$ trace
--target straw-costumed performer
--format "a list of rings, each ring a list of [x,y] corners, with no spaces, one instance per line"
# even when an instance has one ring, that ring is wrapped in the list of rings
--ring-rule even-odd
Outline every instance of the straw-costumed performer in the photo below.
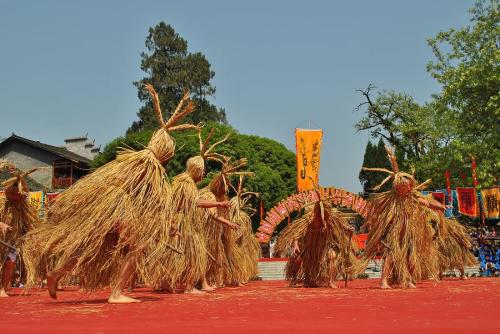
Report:
[[[202,290],[207,291],[212,290],[208,283],[205,276],[209,254],[207,253],[206,238],[202,224],[205,213],[210,208],[229,208],[229,201],[213,201],[200,198],[200,192],[196,185],[205,177],[205,160],[215,160],[220,161],[225,157],[213,152],[215,147],[226,141],[228,136],[208,147],[209,143],[214,133],[214,128],[203,141],[199,130],[199,138],[200,154],[188,159],[186,165],[186,171],[174,177],[171,184],[171,192],[169,196],[169,205],[171,209],[169,219],[176,222],[178,233],[172,237],[172,243],[183,250],[183,255],[170,253],[164,263],[166,275],[166,284],[173,288],[175,284],[182,283],[186,284],[185,293],[196,293],[201,292],[195,287],[200,281]],[[231,228],[236,228],[236,225],[223,217],[212,215],[213,224],[224,224]]]
[[[233,277],[238,285],[246,284],[249,280],[258,275],[258,266],[257,268],[258,259],[262,256],[260,245],[253,232],[251,218],[251,214],[255,213],[255,209],[251,208],[249,204],[249,200],[251,196],[258,196],[258,194],[251,192],[245,192],[243,186],[244,175],[240,175],[238,187],[235,191],[237,194],[230,199],[229,218],[239,226],[239,230],[229,231],[228,238],[230,242],[234,242],[236,245],[234,252],[227,254],[230,268],[232,267]],[[248,175],[254,175],[249,172]],[[251,211],[250,215],[247,211]],[[238,277],[234,274],[236,272]]]
[[[466,228],[455,219],[443,218],[443,223],[435,241],[436,241],[439,253],[439,277],[442,278],[443,273],[447,271],[456,269],[459,270],[461,279],[466,279],[465,272],[465,267],[474,267],[479,265],[476,258],[472,252],[472,242]],[[436,213],[432,212],[431,220],[434,221],[441,218],[436,217]]]
[[[444,207],[437,201],[426,198],[419,192],[429,184],[430,180],[420,184],[415,180],[414,175],[400,171],[393,151],[386,147],[393,171],[382,168],[362,168],[367,171],[382,172],[389,174],[374,190],[378,190],[387,182],[392,180],[392,187],[389,191],[375,194],[367,200],[365,224],[368,228],[368,240],[365,250],[365,259],[369,260],[380,254],[384,261],[382,273],[381,288],[386,289],[393,285],[401,285],[405,287],[415,288],[415,283],[426,278],[437,279],[438,265],[438,251],[434,240],[443,220],[438,218],[436,231],[431,225],[427,217],[428,209],[440,212],[444,211]]]
[[[175,142],[168,132],[176,130],[183,130],[197,127],[188,124],[176,125],[180,120],[193,111],[193,105],[189,100],[189,93],[185,94],[174,112],[168,121],[164,121],[157,93],[150,84],[144,85],[152,97],[153,106],[160,128],[154,132],[147,146],[141,150],[123,149],[118,152],[116,158],[83,178],[56,198],[49,210],[47,223],[27,237],[27,245],[32,246],[28,276],[30,284],[36,280],[36,270],[47,271],[47,284],[50,296],[55,298],[58,281],[69,272],[80,278],[81,288],[91,290],[110,285],[111,293],[108,303],[127,303],[140,301],[126,296],[122,292],[136,270],[139,278],[146,283],[150,280],[144,273],[144,268],[151,264],[145,262],[144,250],[153,248],[153,244],[159,244],[169,236],[173,227],[168,219],[169,208],[167,198],[169,186],[163,165],[173,157],[175,150]]]
[[[2,240],[0,247],[0,257],[3,261],[2,272],[2,278],[0,290],[0,297],[8,297],[7,291],[10,286],[15,269],[18,256],[18,251],[15,247],[19,246],[21,242],[21,238],[29,231],[34,228],[39,224],[38,214],[34,206],[30,204],[28,199],[29,189],[25,178],[30,174],[38,170],[38,168],[25,172],[19,171],[12,163],[5,161],[0,161],[0,170],[6,170],[13,176],[2,183],[4,192],[4,196],[0,196],[0,228]]]
[[[226,284],[231,284],[231,269],[228,262],[228,252],[230,252],[232,246],[228,244],[225,234],[230,233],[230,229],[219,224],[214,224],[212,221],[215,215],[229,220],[229,209],[225,207],[219,207],[215,209],[209,209],[208,215],[205,215],[203,224],[206,236],[208,252],[214,257],[208,263],[207,272],[206,276],[209,283],[214,287],[222,287]],[[201,198],[210,201],[219,201],[224,202],[229,200],[228,193],[230,189],[230,175],[238,175],[246,172],[237,172],[247,164],[247,159],[241,159],[234,161],[226,156],[222,162],[221,171],[215,175],[207,186],[201,190],[200,194]]]
[[[353,276],[357,273],[360,267],[354,254],[355,245],[352,240],[353,228],[337,209],[333,207],[331,199],[318,192],[319,200],[306,207],[304,214],[286,227],[279,236],[274,250],[279,254],[285,254],[289,248],[293,247],[293,254],[289,259],[286,272],[286,279],[290,281],[290,287],[302,281],[305,287],[318,287],[327,286],[331,288],[337,288],[335,280],[338,275]]]

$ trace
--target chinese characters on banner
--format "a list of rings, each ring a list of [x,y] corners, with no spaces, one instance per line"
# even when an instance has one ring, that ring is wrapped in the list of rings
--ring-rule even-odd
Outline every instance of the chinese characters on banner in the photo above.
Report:
[[[476,193],[474,188],[457,188],[458,202],[458,208],[460,213],[472,217],[478,217],[478,209],[477,202]]]
[[[487,189],[481,190],[483,209],[486,218],[491,219],[499,219],[500,196],[500,188],[493,188],[491,189]]]
[[[43,193],[42,191],[38,191],[36,192],[30,192],[29,195],[29,200],[30,204],[34,206],[37,211],[40,211],[42,208],[44,202],[43,201]]]
[[[318,184],[321,144],[323,131],[321,130],[295,129],[296,141],[297,176],[297,191],[313,190]]]

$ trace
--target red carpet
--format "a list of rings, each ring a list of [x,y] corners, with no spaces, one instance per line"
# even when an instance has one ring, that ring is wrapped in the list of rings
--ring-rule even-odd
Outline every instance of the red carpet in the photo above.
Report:
[[[58,301],[52,301],[44,290],[32,290],[28,296],[20,295],[22,290],[14,289],[10,298],[0,299],[0,333],[226,333],[411,333],[498,333],[500,329],[500,278],[478,278],[465,281],[450,279],[439,283],[427,282],[419,284],[417,290],[378,290],[378,280],[360,280],[349,282],[349,289],[318,289],[288,288],[285,281],[253,282],[242,288],[224,288],[215,293],[202,295],[162,294],[144,290],[135,291],[130,295],[143,300],[141,304],[109,305],[105,302],[108,294],[104,291],[88,294],[72,290],[60,291]]]

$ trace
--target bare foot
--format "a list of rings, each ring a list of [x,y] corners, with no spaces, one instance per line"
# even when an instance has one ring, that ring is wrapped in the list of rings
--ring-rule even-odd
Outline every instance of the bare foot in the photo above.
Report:
[[[464,275],[462,277],[461,275],[461,280],[468,280],[468,277]]]
[[[381,289],[393,289],[386,283],[388,282],[383,281],[381,284]]]
[[[238,287],[242,287],[245,285],[243,283],[239,282],[238,282],[236,286]]]
[[[54,299],[57,299],[58,279],[58,278],[53,275],[49,274],[47,274],[47,286],[50,297]]]
[[[202,284],[201,292],[202,291],[207,292],[211,292],[216,290],[215,286],[212,286],[208,284]]]
[[[3,287],[2,289],[1,287],[0,292],[0,298],[6,297],[10,297],[9,296]]]
[[[185,292],[187,294],[204,294],[204,291],[202,291],[196,288],[191,288],[193,289],[186,289]]]
[[[411,282],[407,284],[407,287],[412,289],[416,289],[416,286]]]
[[[335,283],[331,282],[329,283],[329,287],[333,289],[337,289],[338,287]]]
[[[109,297],[108,302],[108,303],[113,304],[121,304],[134,303],[138,303],[142,301],[137,299],[136,299],[123,295],[124,294],[114,295],[113,294]]]

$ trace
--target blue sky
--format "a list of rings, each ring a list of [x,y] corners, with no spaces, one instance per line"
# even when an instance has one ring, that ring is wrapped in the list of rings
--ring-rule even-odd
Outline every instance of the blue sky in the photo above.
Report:
[[[132,82],[142,77],[139,65],[148,28],[162,21],[172,25],[176,31],[188,41],[190,52],[204,52],[216,74],[213,82],[217,89],[214,103],[226,109],[229,122],[242,133],[259,135],[278,140],[294,151],[294,127],[307,126],[308,121],[324,130],[320,183],[325,186],[343,187],[352,191],[360,191],[358,176],[368,135],[355,132],[353,125],[363,114],[353,110],[363,99],[355,90],[371,83],[382,89],[407,92],[423,103],[441,89],[426,71],[425,65],[433,56],[425,40],[440,31],[469,24],[468,10],[474,1],[435,0],[323,1],[42,1],[0,0],[0,137],[6,137],[13,133],[58,146],[64,138],[87,133],[99,143],[104,144],[123,133],[135,118],[140,104]]]

